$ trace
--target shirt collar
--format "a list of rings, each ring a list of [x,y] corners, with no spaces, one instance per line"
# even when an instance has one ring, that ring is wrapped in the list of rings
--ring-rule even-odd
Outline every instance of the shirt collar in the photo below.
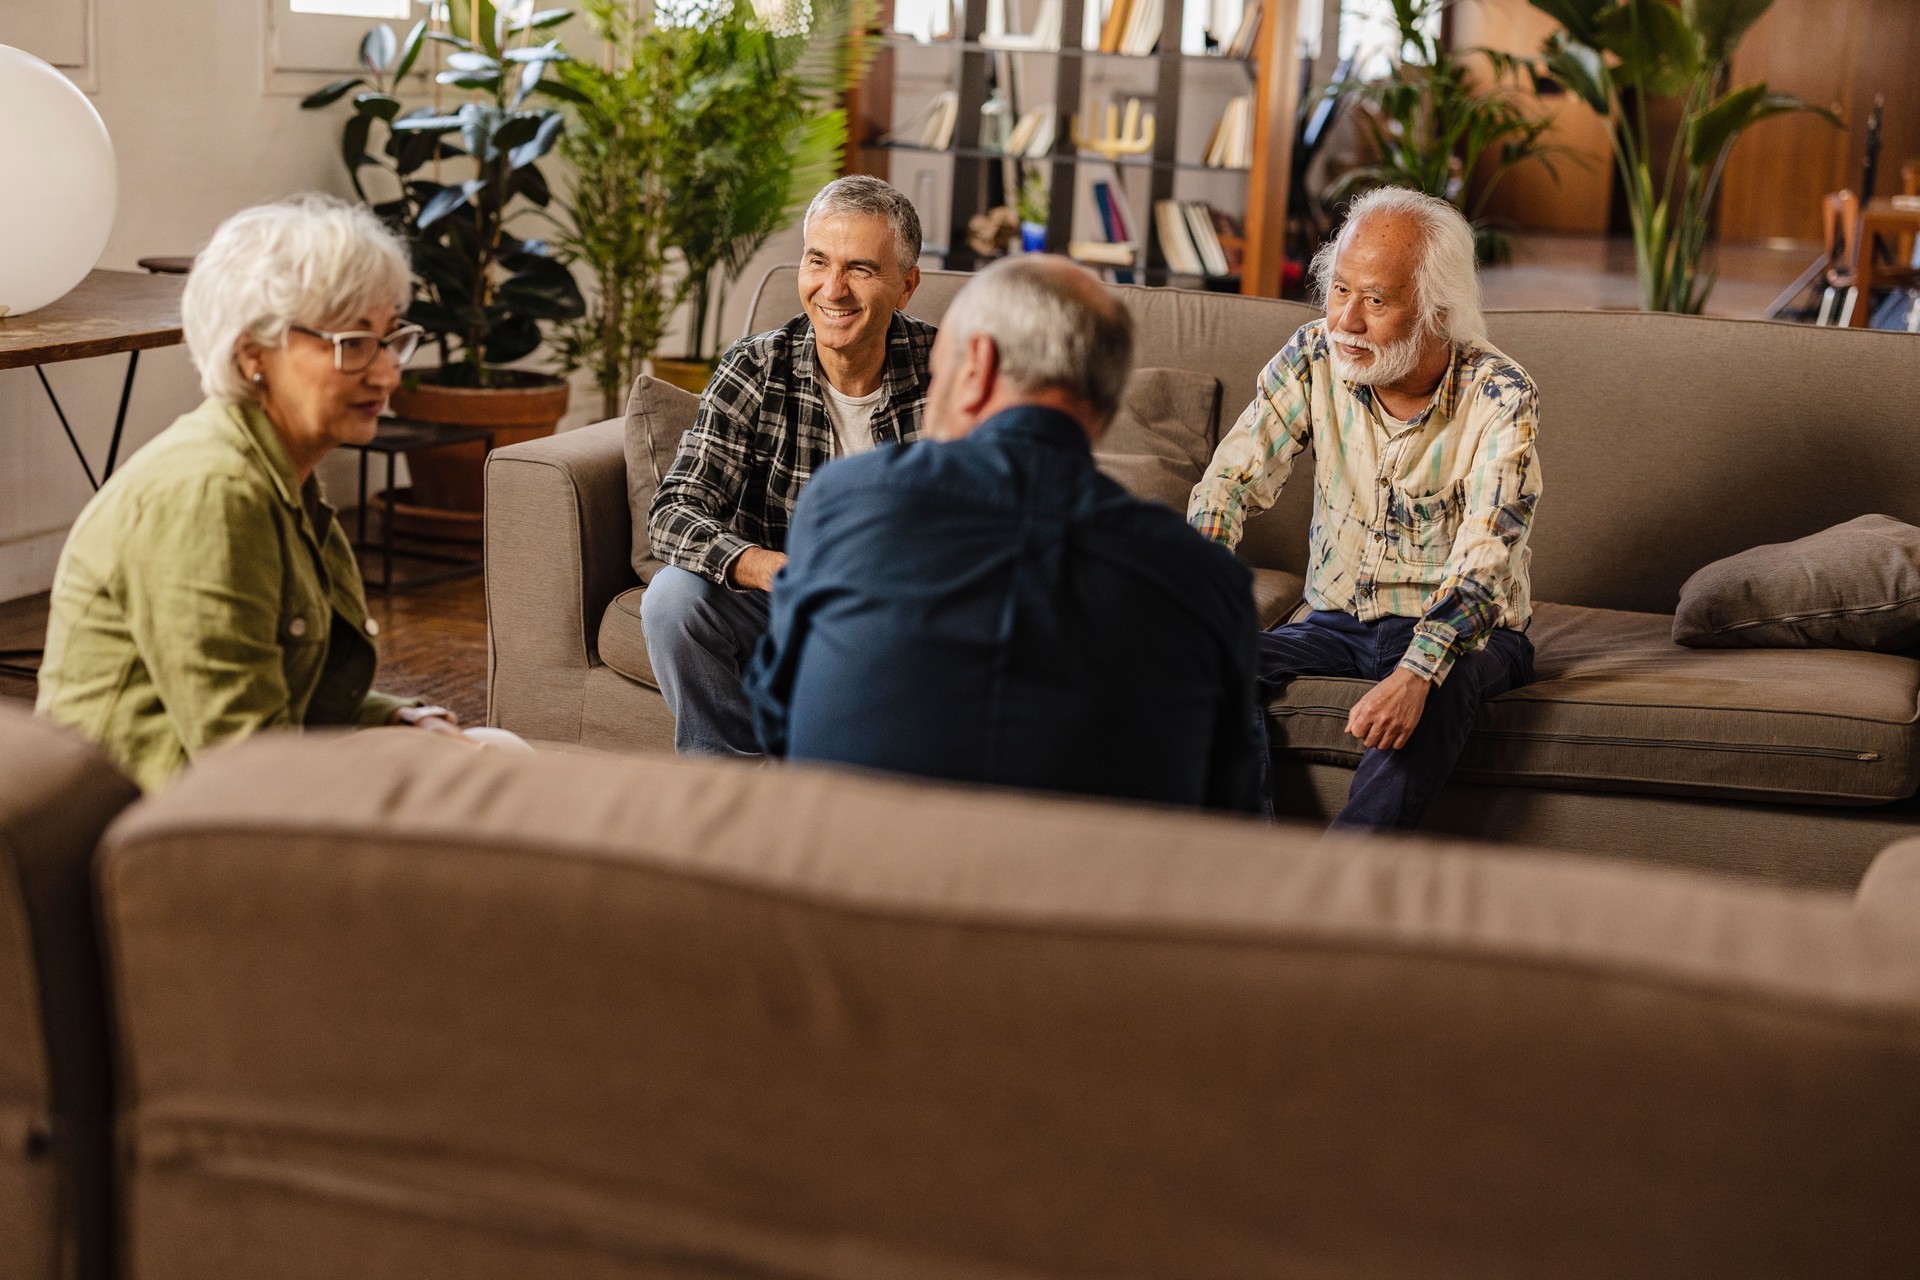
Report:
[[[291,461],[279,436],[264,411],[256,402],[241,402],[230,407],[230,416],[239,426],[250,448],[264,464],[282,501],[293,508],[301,506],[301,490]]]
[[[1001,411],[979,425],[972,434],[994,436],[1021,436],[1040,443],[1090,456],[1093,449],[1084,429],[1074,418],[1056,409],[1037,405],[1017,405]]]
[[[896,310],[890,318],[882,374],[882,384],[887,389],[887,403],[903,402],[915,393],[919,381],[912,350],[911,335],[901,313]],[[798,378],[812,382],[818,387],[825,383],[818,370],[816,334],[808,318],[793,355],[793,367]]]
[[[1449,420],[1456,416],[1470,370],[1462,357],[1462,349],[1458,344],[1450,343],[1448,365],[1431,400],[1422,410],[1406,422],[1409,427],[1425,422],[1436,410]],[[1372,409],[1384,414],[1385,410],[1371,386],[1341,379],[1343,383],[1354,396]],[[1330,333],[1328,339],[1329,346],[1332,340]],[[1328,358],[1331,365],[1330,350]]]

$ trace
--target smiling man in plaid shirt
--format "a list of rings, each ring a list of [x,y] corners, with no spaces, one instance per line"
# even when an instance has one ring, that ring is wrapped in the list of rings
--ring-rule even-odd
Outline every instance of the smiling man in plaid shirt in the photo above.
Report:
[[[803,314],[780,328],[743,339],[726,352],[649,510],[649,537],[665,568],[654,576],[642,598],[642,623],[653,671],[676,721],[675,746],[680,754],[759,755],[742,674],[769,619],[769,589],[785,558],[786,531],[799,495],[813,473],[832,459],[919,436],[935,329],[901,311],[919,283],[920,223],[907,197],[877,178],[854,176],[831,183],[814,198],[803,221],[803,254],[798,283]]]
[[[1258,675],[1263,701],[1296,675],[1345,676],[1378,682],[1350,709],[1346,731],[1365,748],[1338,826],[1378,829],[1415,826],[1459,758],[1481,702],[1532,680],[1528,538],[1541,484],[1536,445],[1537,391],[1524,370],[1485,341],[1471,228],[1451,204],[1409,191],[1383,188],[1356,201],[1340,234],[1313,263],[1328,315],[1301,328],[1263,372],[1258,395],[1225,436],[1189,503],[1189,520],[1199,532],[1230,547],[1238,544],[1245,518],[1272,505],[1304,448],[1313,448],[1315,501],[1305,591],[1311,614],[1259,636]]]

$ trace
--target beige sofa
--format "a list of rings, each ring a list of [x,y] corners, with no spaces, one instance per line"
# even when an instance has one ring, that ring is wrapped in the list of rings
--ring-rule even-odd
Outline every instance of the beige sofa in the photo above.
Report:
[[[1644,314],[1513,312],[1490,315],[1492,339],[1527,368],[1541,388],[1544,491],[1532,540],[1538,682],[1485,708],[1456,776],[1426,822],[1431,831],[1553,847],[1646,856],[1803,885],[1852,886],[1876,849],[1916,828],[1920,663],[1905,657],[1832,651],[1694,651],[1667,638],[1680,584],[1699,566],[1754,545],[1796,538],[1870,511],[1920,523],[1920,453],[1910,441],[1920,410],[1910,337]],[[620,420],[495,452],[489,461],[487,538],[491,721],[532,737],[621,749],[667,748],[672,724],[646,662]],[[1140,364],[1197,370],[1220,380],[1224,405],[1206,438],[1213,441],[1251,396],[1259,368],[1314,311],[1298,303],[1119,286],[1140,327]],[[1323,819],[1339,808],[1359,752],[1341,727],[1362,682],[1303,678],[1268,708],[1282,812]],[[1312,486],[1304,469],[1276,509],[1250,522],[1242,552],[1260,573],[1264,617],[1274,622],[1298,599]],[[749,327],[769,327],[796,311],[793,268],[778,268],[762,284]],[[910,310],[935,321],[965,276],[930,272]]]
[[[1857,901],[1624,865],[1415,841],[1321,839],[1313,829],[786,769],[585,755],[479,756],[415,733],[381,731],[342,741],[262,740],[201,766],[113,828],[100,887],[117,1030],[130,1270],[135,1280],[610,1277],[1318,1277],[1907,1275],[1920,1251],[1920,907],[1911,878],[1920,846],[1887,854]]]

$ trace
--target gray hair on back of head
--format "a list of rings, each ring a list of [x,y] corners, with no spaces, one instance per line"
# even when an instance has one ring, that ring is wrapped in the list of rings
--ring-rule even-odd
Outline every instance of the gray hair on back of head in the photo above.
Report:
[[[1046,255],[1020,255],[988,265],[959,291],[943,316],[939,327],[957,342],[979,332],[994,340],[1000,375],[1021,390],[1053,389],[1067,392],[1089,405],[1105,423],[1117,410],[1134,361],[1134,325],[1128,309],[1076,263],[1068,273],[1058,267],[1070,260]],[[1076,274],[1093,287],[1080,286]]]
[[[241,210],[222,223],[194,261],[182,297],[182,326],[188,351],[200,375],[203,392],[216,401],[232,404],[246,400],[253,393],[237,362],[238,343],[247,336],[268,350],[283,345],[290,325],[340,329],[381,303],[403,312],[410,302],[412,276],[407,246],[367,208],[327,195],[310,193]]]
[[[882,217],[888,222],[895,236],[898,268],[902,273],[918,264],[922,245],[922,230],[919,217],[911,201],[900,191],[881,179],[865,175],[852,175],[835,180],[821,189],[810,203],[802,221],[803,235],[816,217],[862,215]]]
[[[1366,220],[1378,216],[1400,216],[1412,220],[1420,230],[1422,244],[1413,282],[1423,327],[1459,346],[1486,338],[1472,227],[1461,213],[1447,201],[1405,188],[1383,187],[1365,193],[1352,202],[1338,234],[1317,252],[1310,267],[1315,299],[1324,307],[1336,259]]]

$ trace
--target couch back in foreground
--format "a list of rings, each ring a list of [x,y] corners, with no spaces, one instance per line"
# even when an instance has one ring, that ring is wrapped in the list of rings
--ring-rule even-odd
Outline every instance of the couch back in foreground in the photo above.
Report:
[[[1545,488],[1532,535],[1534,599],[1592,607],[1671,614],[1684,579],[1709,562],[1756,545],[1799,538],[1862,514],[1881,513],[1920,525],[1920,344],[1905,334],[1639,313],[1516,311],[1488,313],[1491,340],[1526,369],[1541,391],[1540,447]],[[1113,285],[1135,314],[1139,365],[1199,369],[1222,381],[1222,430],[1253,397],[1261,369],[1300,325],[1322,314],[1301,302]],[[1244,552],[1257,566],[1304,572],[1311,475],[1303,466],[1273,511],[1248,523]],[[762,282],[749,321],[749,331],[774,327],[799,312],[795,267],[775,267]],[[928,271],[908,310],[935,323],[968,275]]]
[[[1825,896],[1759,890],[1644,869],[1315,833],[1163,811],[660,758],[501,756],[395,729],[330,741],[273,736],[209,759],[115,827],[103,856],[102,894],[123,1055],[132,1263],[141,1280],[374,1276],[819,1277],[1725,1276],[1906,1274],[1920,1248],[1920,930]]]

